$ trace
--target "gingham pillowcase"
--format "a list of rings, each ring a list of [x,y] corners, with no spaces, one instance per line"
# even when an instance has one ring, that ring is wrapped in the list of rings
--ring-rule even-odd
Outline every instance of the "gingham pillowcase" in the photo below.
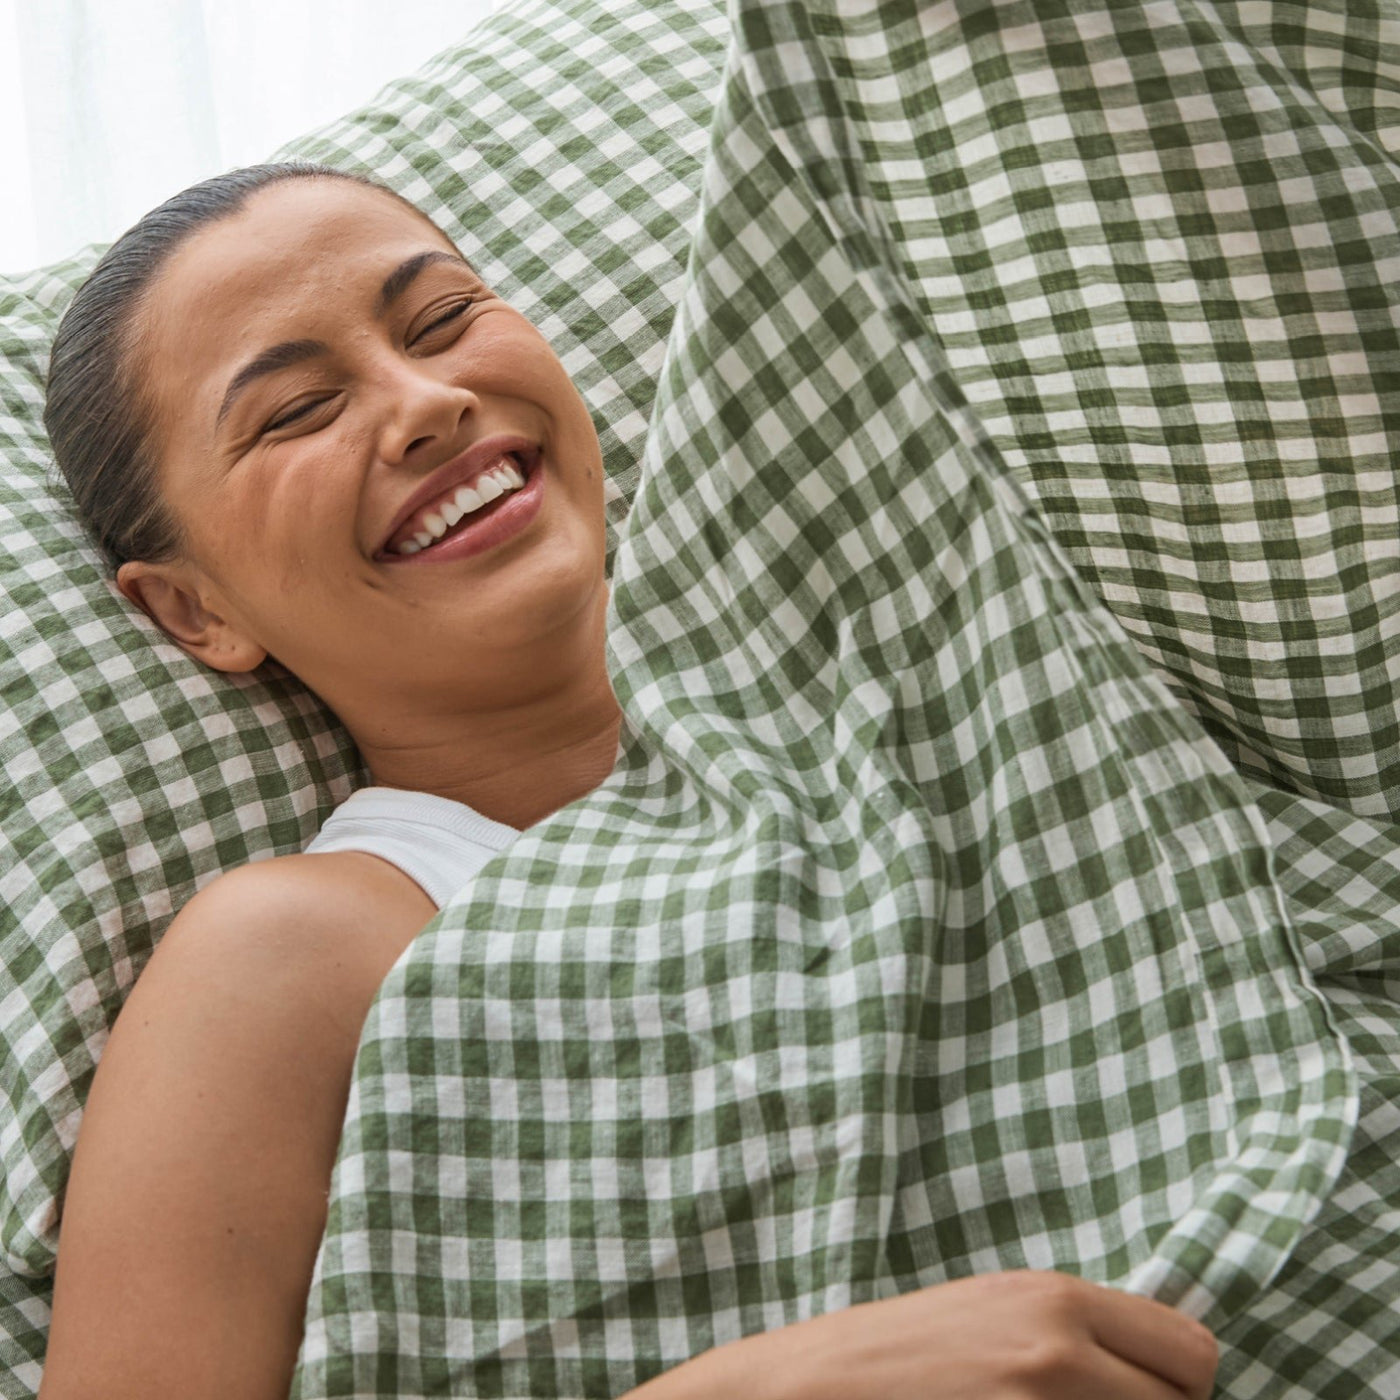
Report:
[[[41,418],[48,349],[60,316],[100,250],[86,253],[0,285],[0,759],[0,903],[0,1076],[8,1106],[0,1126],[5,1185],[0,1193],[0,1298],[43,1298],[54,1260],[58,1206],[85,1096],[109,1028],[171,914],[202,884],[233,865],[298,849],[362,778],[353,746],[321,704],[272,665],[252,678],[221,677],[194,664],[117,596],[55,481]],[[532,0],[493,16],[463,41],[342,120],[278,153],[366,171],[388,182],[432,216],[487,279],[550,339],[594,414],[608,470],[610,536],[626,511],[685,257],[727,24],[716,0]],[[1,1394],[43,1350],[32,1307],[4,1308]]]

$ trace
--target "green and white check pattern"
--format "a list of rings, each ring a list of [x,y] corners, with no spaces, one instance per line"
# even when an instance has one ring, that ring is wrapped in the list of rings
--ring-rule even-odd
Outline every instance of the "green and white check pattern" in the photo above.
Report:
[[[1395,86],[1383,16],[1316,6],[876,4],[844,0],[731,0],[734,40],[720,93],[691,260],[613,579],[611,661],[627,717],[619,766],[598,792],[531,830],[417,939],[387,979],[364,1030],[294,1395],[300,1398],[613,1396],[710,1345],[843,1305],[978,1271],[1062,1268],[1163,1298],[1205,1319],[1222,1337],[1221,1394],[1311,1400],[1400,1395],[1400,829],[1389,824],[1393,689],[1383,651],[1397,545],[1384,443],[1397,383],[1378,288],[1397,252],[1386,126]]]
[[[166,642],[113,592],[54,478],[41,418],[48,348],[61,313],[96,259],[94,249],[57,266],[0,282],[0,812],[0,1161],[0,1397],[29,1400],[37,1389],[45,1342],[59,1207],[83,1105],[109,1027],[174,909],[222,869],[300,848],[362,777],[353,747],[328,713],[290,678],[269,670],[243,685],[203,670]],[[610,477],[609,520],[614,532],[634,488],[655,384],[684,271],[706,138],[729,30],[718,0],[564,0],[503,11],[414,76],[390,86],[365,108],[281,153],[371,172],[411,198],[449,233],[483,275],[547,334],[595,415]]]
[[[860,152],[923,311],[963,391],[1076,565],[1237,764],[1264,780],[1375,817],[1400,812],[1400,588],[1400,510],[1394,462],[1400,428],[1400,236],[1400,5],[1327,0],[1172,4],[956,4],[931,10],[922,44],[937,82],[883,79],[863,54],[851,60],[862,106]]]
[[[613,656],[629,718],[623,764],[601,793],[536,831],[417,943],[390,978],[366,1031],[296,1388],[310,1396],[609,1395],[717,1340],[945,1276],[1024,1264],[1068,1268],[1178,1301],[1220,1330],[1223,1395],[1347,1400],[1400,1394],[1400,1030],[1400,844],[1395,697],[1397,346],[1397,9],[1393,3],[740,3],[698,231],[695,204],[729,26],[716,0],[524,0],[359,112],[284,152],[371,171],[419,203],[553,342],[595,413],[621,526],[646,441],[646,480],[617,575]],[[361,775],[344,734],[289,677],[235,685],[193,667],[120,604],[54,487],[40,417],[48,341],[92,254],[0,284],[1,978],[0,1396],[32,1398],[39,1379],[60,1197],[87,1087],[109,1025],[173,908],[222,868],[299,847]],[[685,298],[657,397],[674,308]]]

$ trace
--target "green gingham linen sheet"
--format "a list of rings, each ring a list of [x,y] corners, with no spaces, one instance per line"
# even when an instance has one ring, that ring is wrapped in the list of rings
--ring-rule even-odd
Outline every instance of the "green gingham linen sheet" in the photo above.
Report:
[[[1400,831],[1389,822],[1394,690],[1383,685],[1393,571],[1368,551],[1395,499],[1385,457],[1395,368],[1374,278],[1396,255],[1385,16],[1312,6],[879,5],[848,0],[731,0],[732,35],[684,290],[651,418],[639,491],[616,557],[609,648],[625,722],[618,766],[596,793],[531,829],[415,940],[385,981],[363,1033],[294,1390],[295,1397],[613,1396],[711,1345],[845,1305],[979,1271],[1052,1267],[1157,1296],[1207,1320],[1222,1340],[1220,1394],[1236,1398],[1400,1395]],[[1115,618],[1112,568],[1143,571],[1141,594]],[[1373,105],[1347,106],[1352,60]],[[1271,263],[1261,250],[1292,240],[1308,253]],[[1217,209],[1219,224],[1188,219],[1192,198]],[[1263,161],[1258,128],[1288,134]],[[1352,634],[1337,619],[1370,589]]]
[[[552,341],[595,414],[609,474],[609,540],[625,518],[646,438],[648,483],[619,579],[614,658],[630,716],[622,766],[604,792],[542,829],[410,950],[367,1026],[297,1385],[302,1395],[605,1394],[724,1337],[936,1278],[1023,1263],[1069,1268],[1173,1298],[1221,1331],[1227,1396],[1397,1395],[1395,1252],[1400,1226],[1396,645],[1400,356],[1396,333],[1400,11],[1392,2],[742,6],[691,280],[682,277],[729,22],[718,0],[517,0],[449,53],[288,152],[372,172],[420,203]],[[199,670],[112,594],[51,473],[40,417],[48,340],[93,254],[0,283],[0,905],[1,1395],[28,1400],[37,1388],[66,1162],[104,1035],[172,910],[222,868],[299,847],[362,773],[343,733],[309,695],[272,669],[244,683]],[[683,290],[688,301],[647,438],[666,336]],[[1148,674],[1079,584],[1086,580],[1155,671]],[[1163,681],[1239,773],[1165,697]]]

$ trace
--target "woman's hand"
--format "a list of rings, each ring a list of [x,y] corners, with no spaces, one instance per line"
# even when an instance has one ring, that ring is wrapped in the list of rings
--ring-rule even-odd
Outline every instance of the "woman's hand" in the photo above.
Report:
[[[935,1286],[891,1299],[859,1305],[717,1348],[631,1392],[626,1400],[761,1400],[1094,1400],[1208,1400],[1216,1367],[1217,1346],[1207,1329],[1163,1304],[1052,1272],[1011,1272],[985,1275]]]

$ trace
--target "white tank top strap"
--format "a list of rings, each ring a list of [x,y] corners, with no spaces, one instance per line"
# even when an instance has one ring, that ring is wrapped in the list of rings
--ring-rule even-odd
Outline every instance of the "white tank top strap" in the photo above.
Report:
[[[373,785],[359,790],[334,810],[305,850],[309,853],[356,851],[371,853],[391,863],[416,882],[439,909],[520,834],[516,829],[486,818],[464,804],[431,794]]]

